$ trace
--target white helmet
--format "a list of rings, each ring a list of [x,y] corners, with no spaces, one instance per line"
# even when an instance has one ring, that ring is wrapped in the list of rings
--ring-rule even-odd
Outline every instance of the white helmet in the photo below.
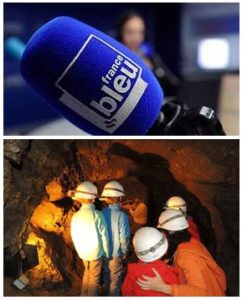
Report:
[[[115,181],[109,181],[104,187],[100,200],[104,200],[101,198],[110,197],[118,197],[125,196],[124,192],[124,188],[123,187],[119,182]]]
[[[172,197],[167,200],[165,209],[174,209],[179,210],[184,213],[188,212],[187,211],[187,208],[186,203],[184,199],[178,196],[174,196]]]
[[[177,210],[171,209],[167,209],[160,214],[158,222],[157,228],[161,228],[170,231],[179,231],[188,228],[188,223],[183,213]]]
[[[134,249],[138,258],[142,261],[147,262],[151,262],[156,260],[162,257],[166,252],[168,248],[168,242],[164,234],[157,229],[152,227],[141,227],[135,234],[133,239]]]
[[[74,192],[72,199],[76,200],[81,199],[94,199],[98,197],[98,193],[97,188],[94,184],[89,181],[85,181],[78,185],[78,186]]]

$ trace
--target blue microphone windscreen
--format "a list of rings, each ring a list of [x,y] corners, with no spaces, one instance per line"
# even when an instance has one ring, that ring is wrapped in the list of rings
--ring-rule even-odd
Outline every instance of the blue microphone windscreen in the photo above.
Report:
[[[30,39],[23,54],[21,64],[21,72],[27,81],[48,103],[70,121],[83,130],[94,135],[143,135],[150,129],[160,112],[163,98],[163,92],[158,82],[148,67],[137,56],[124,46],[105,34],[79,21],[69,17],[58,17],[43,25]]]

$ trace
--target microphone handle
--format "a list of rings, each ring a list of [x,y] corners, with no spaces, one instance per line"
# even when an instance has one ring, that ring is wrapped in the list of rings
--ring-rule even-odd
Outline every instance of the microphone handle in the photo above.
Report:
[[[217,117],[213,109],[208,107],[204,106],[197,108],[190,109],[181,104],[176,103],[173,99],[170,101],[166,101],[162,107],[162,110],[156,121],[152,127],[148,132],[147,135],[212,135],[219,135],[223,136],[226,135],[221,123]]]

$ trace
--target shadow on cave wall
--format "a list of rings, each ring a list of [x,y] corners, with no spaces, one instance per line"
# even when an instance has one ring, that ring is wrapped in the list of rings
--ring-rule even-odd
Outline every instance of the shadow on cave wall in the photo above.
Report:
[[[211,224],[211,219],[209,213],[205,207],[204,208],[197,197],[186,189],[185,186],[178,182],[170,171],[169,162],[165,159],[158,155],[150,153],[140,154],[124,145],[116,143],[111,146],[108,152],[110,154],[121,155],[133,160],[138,165],[138,171],[129,175],[136,176],[147,187],[149,192],[148,213],[148,226],[156,226],[158,221],[159,216],[166,202],[170,197],[175,195],[183,197],[187,201],[188,212],[193,218],[199,229],[202,241],[214,256],[216,256],[216,236]]]

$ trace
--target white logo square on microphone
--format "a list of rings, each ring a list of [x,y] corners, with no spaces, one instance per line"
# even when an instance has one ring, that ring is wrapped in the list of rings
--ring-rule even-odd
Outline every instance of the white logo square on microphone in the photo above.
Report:
[[[60,98],[59,101],[74,112],[94,125],[110,134],[114,133],[124,122],[129,116],[135,108],[145,91],[148,85],[141,77],[142,73],[142,68],[133,61],[118,50],[111,46],[107,43],[94,35],[90,35],[73,59],[58,79],[55,84],[63,93]],[[92,71],[97,73],[93,86],[83,87],[87,89],[87,94],[93,92],[96,96],[82,102],[81,95],[73,95],[76,93],[71,86],[72,80],[76,80],[76,75],[77,71],[75,69],[76,65],[80,63],[81,59],[86,59],[85,64],[89,71],[83,76],[88,76]],[[106,58],[105,64],[106,72],[101,67],[99,71],[97,64],[99,63],[98,58],[102,57],[102,50],[109,54],[112,59]],[[88,54],[88,49],[100,49],[100,51],[92,61],[89,60],[87,66]],[[98,90],[95,89],[98,80]]]

